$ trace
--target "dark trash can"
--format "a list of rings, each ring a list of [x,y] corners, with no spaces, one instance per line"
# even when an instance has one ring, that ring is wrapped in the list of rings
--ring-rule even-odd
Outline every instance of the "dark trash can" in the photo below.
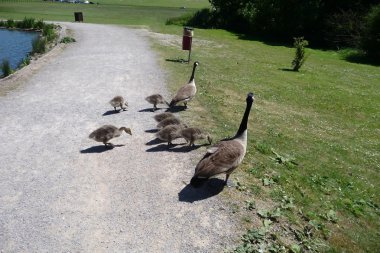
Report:
[[[75,18],[75,22],[83,22],[83,13],[81,12],[75,12],[74,14]]]

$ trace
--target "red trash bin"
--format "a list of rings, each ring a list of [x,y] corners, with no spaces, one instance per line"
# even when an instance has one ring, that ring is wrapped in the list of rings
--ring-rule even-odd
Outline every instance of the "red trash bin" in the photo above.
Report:
[[[184,27],[183,35],[182,46],[182,50],[189,50],[190,52],[192,44],[193,28],[188,27]]]

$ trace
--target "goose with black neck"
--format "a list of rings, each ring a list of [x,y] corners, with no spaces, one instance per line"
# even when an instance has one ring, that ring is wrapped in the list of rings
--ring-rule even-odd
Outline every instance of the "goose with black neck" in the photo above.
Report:
[[[254,99],[254,93],[248,93],[246,100],[246,108],[239,128],[235,136],[232,138],[220,141],[219,143],[208,149],[206,153],[196,166],[194,175],[191,180],[190,184],[195,187],[199,187],[200,186],[211,177],[221,174],[226,174],[225,182],[223,183],[227,184],[230,174],[240,165],[244,158],[247,148],[247,137],[248,139],[247,130],[248,120],[250,112]]]
[[[171,101],[169,105],[169,107],[173,107],[174,106],[178,103],[182,101],[187,109],[187,102],[191,100],[195,96],[197,89],[195,83],[195,72],[196,68],[199,64],[198,60],[197,62],[194,62],[191,76],[189,82],[181,87],[177,92],[173,99]]]

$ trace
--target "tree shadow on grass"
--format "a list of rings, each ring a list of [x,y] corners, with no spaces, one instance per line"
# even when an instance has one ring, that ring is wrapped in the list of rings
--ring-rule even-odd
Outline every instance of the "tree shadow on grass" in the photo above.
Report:
[[[113,145],[113,147],[107,147],[104,145],[97,145],[99,146],[94,146],[86,149],[80,150],[80,153],[84,154],[93,153],[101,153],[112,150],[113,148],[118,147],[122,147],[126,145]]]
[[[346,54],[348,55],[343,56],[343,59],[351,63],[355,63],[369,65],[376,66],[380,66],[380,62],[378,59],[377,61],[374,59],[367,56],[363,53],[357,52],[353,52],[351,53]]]
[[[200,187],[196,188],[189,184],[184,187],[178,194],[178,198],[180,202],[185,202],[192,203],[196,201],[200,201],[218,195],[224,189],[225,185],[223,180],[216,178],[212,178],[206,182]]]

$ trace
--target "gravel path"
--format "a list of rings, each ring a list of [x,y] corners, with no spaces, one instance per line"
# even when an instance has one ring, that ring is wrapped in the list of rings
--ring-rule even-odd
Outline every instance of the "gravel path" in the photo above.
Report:
[[[72,29],[77,42],[69,45],[54,57],[39,59],[36,64],[46,64],[18,83],[19,87],[0,99],[0,252],[220,252],[229,247],[237,237],[236,231],[237,227],[217,195],[221,188],[209,186],[196,191],[184,183],[190,180],[195,165],[201,154],[196,151],[188,152],[182,148],[173,149],[179,152],[167,152],[163,145],[152,142],[154,134],[146,130],[155,129],[154,113],[143,110],[149,107],[144,98],[148,95],[158,92],[169,98],[165,85],[165,75],[156,62],[156,55],[150,50],[148,38],[139,31],[116,26],[64,23],[67,28]],[[106,151],[101,145],[88,138],[89,133],[103,124],[131,127],[133,136],[125,135],[111,141],[119,146]],[[130,105],[128,111],[114,114],[109,112],[113,108],[107,103],[112,97],[119,94],[125,96]]]

